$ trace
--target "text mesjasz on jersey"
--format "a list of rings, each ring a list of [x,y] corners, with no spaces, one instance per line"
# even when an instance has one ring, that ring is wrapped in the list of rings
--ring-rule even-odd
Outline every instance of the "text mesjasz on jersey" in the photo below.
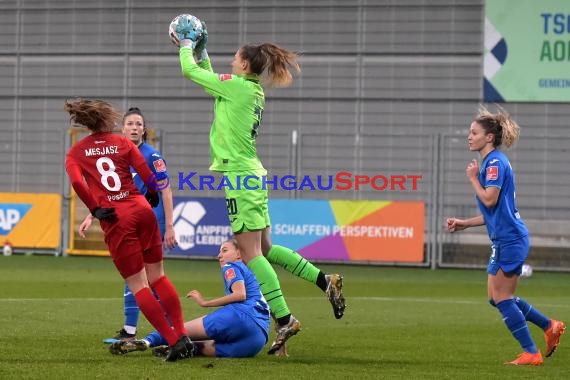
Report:
[[[113,154],[117,154],[119,153],[118,148],[118,146],[106,146],[102,147],[98,147],[85,149],[85,156],[89,157],[90,156],[99,156]]]

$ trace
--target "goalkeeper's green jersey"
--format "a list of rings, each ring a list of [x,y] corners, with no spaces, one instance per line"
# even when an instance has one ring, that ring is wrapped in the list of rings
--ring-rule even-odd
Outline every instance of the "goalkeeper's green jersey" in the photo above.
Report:
[[[245,75],[217,74],[213,72],[209,58],[197,64],[193,56],[193,50],[188,47],[182,47],[179,53],[183,75],[204,88],[206,92],[215,98],[214,111],[214,118],[211,126],[210,137],[211,171],[225,172],[230,171],[239,172],[264,168],[257,154],[256,142],[265,102],[264,93],[257,75]]]

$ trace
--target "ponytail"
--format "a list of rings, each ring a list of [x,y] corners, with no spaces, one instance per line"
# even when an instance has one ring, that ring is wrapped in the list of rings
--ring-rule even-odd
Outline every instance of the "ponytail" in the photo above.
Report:
[[[271,43],[264,43],[259,45],[255,45],[251,44],[243,46],[240,50],[240,54],[243,59],[249,62],[250,70],[253,74],[260,75],[265,74],[265,84],[271,87],[287,87],[291,85],[293,81],[292,70],[298,73],[301,71],[298,61],[299,53],[289,51]]]
[[[121,118],[121,113],[116,110],[110,103],[102,100],[93,100],[78,98],[80,99],[66,100],[64,106],[64,110],[69,113],[71,123],[85,127],[94,132],[98,132],[104,130],[112,130]]]
[[[474,121],[481,125],[486,134],[490,133],[494,135],[493,147],[498,147],[502,145],[508,148],[512,146],[518,139],[520,135],[520,127],[511,117],[506,110],[500,107],[497,113],[494,114],[487,110],[485,107],[481,106],[477,116]]]

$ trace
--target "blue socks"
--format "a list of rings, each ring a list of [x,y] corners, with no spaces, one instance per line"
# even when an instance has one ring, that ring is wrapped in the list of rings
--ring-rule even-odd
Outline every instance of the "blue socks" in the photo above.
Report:
[[[546,330],[550,325],[550,319],[545,316],[539,311],[526,301],[518,296],[514,298],[516,304],[521,311],[526,320],[534,324],[544,330]]]
[[[159,331],[154,331],[150,333],[142,340],[146,340],[149,344],[150,347],[154,347],[164,345],[168,345],[167,341],[157,332]]]
[[[526,320],[534,324],[544,330],[550,327],[550,319],[544,315],[525,300],[519,297],[514,298],[516,304],[523,314]],[[487,300],[491,306],[496,307],[495,302],[491,299]]]
[[[139,313],[139,309],[134,295],[129,288],[125,282],[124,297],[124,310],[125,320],[124,325],[133,327],[136,329],[138,323]]]
[[[533,341],[527,324],[524,316],[514,299],[507,299],[496,304],[496,306],[500,312],[507,327],[515,338],[520,344],[524,351],[531,353],[537,353],[538,350]]]

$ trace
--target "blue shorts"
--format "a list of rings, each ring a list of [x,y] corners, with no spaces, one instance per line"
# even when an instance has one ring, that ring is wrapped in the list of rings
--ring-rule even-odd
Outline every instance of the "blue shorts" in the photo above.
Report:
[[[267,342],[267,336],[263,329],[249,316],[232,308],[227,306],[216,310],[204,317],[203,322],[205,330],[208,336],[215,341],[215,349],[217,357],[252,357],[261,351]]]
[[[506,243],[496,241],[491,245],[492,253],[488,262],[487,273],[495,276],[500,268],[505,273],[520,275],[522,271],[522,267],[528,255],[530,244],[529,237],[525,235],[525,237]]]

